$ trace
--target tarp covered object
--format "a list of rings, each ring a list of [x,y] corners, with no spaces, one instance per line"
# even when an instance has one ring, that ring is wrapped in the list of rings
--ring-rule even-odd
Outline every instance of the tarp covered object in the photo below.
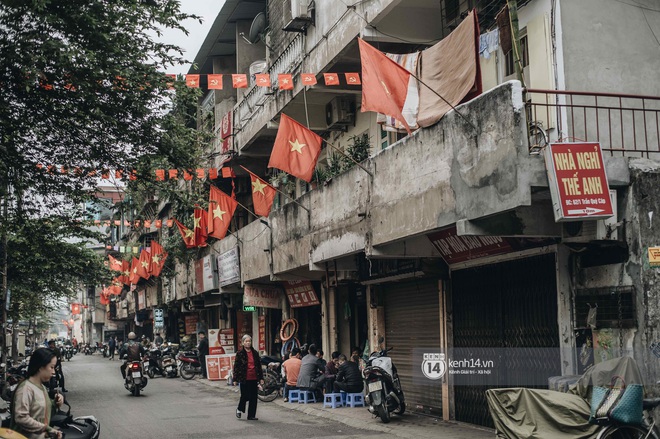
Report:
[[[566,439],[589,439],[597,437],[599,426],[589,424],[590,406],[590,399],[593,386],[609,386],[612,377],[616,375],[623,377],[627,384],[642,384],[642,379],[638,367],[632,358],[622,357],[600,363],[588,369],[576,384],[570,387],[568,394],[556,391],[521,388],[491,389],[486,391],[489,410],[497,431],[497,437],[505,439],[518,439],[522,438],[535,439],[561,438]]]

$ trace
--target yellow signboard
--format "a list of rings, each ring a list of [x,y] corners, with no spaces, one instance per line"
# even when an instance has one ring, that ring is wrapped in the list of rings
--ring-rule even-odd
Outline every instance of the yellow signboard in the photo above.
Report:
[[[649,265],[651,266],[655,266],[660,267],[660,247],[649,247],[648,250]]]

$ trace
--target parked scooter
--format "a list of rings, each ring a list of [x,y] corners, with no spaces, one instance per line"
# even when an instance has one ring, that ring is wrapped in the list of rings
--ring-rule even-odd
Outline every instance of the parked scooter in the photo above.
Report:
[[[141,391],[146,386],[148,382],[148,378],[144,374],[143,365],[141,361],[128,361],[126,367],[125,371],[126,375],[124,384],[125,388],[135,396],[139,396]]]
[[[165,372],[163,368],[161,363],[162,359],[162,353],[160,349],[153,347],[149,351],[147,355],[148,360],[146,363],[146,368],[148,376],[153,379],[157,373],[158,374],[164,376],[165,376]]]
[[[165,375],[169,378],[176,378],[178,375],[178,369],[175,354],[175,348],[169,345],[162,347],[162,355],[161,366],[164,371]]]
[[[393,348],[389,348],[371,354],[362,373],[367,391],[366,399],[368,410],[381,418],[382,422],[387,423],[390,421],[390,414],[394,413],[402,416],[405,411],[405,401],[398,374],[396,368],[393,364],[391,358],[386,355]]]
[[[68,408],[66,412],[60,410],[53,414],[50,422],[50,426],[58,428],[63,433],[63,437],[67,439],[98,439],[100,434],[100,422],[93,416],[85,416],[73,418],[71,415],[71,407],[65,399],[64,406],[65,404]]]
[[[177,357],[177,359],[180,363],[179,371],[183,379],[189,380],[194,378],[195,374],[201,374],[202,372],[201,365],[197,351],[181,351]]]
[[[257,396],[260,401],[270,402],[276,399],[282,392],[284,383],[284,379],[281,374],[281,360],[273,357],[263,356],[261,359],[263,373],[264,383],[259,389],[257,393]]]

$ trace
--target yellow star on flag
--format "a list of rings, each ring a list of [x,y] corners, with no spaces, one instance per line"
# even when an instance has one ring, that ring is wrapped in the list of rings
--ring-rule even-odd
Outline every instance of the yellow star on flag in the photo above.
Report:
[[[214,218],[220,218],[221,221],[223,221],[223,216],[226,212],[227,211],[223,211],[218,205],[213,211],[213,214]]]
[[[152,262],[158,265],[160,262],[160,255],[157,254],[152,256]]]
[[[189,229],[186,229],[185,233],[185,237],[186,239],[190,238],[194,236],[194,234],[193,230]]]
[[[147,267],[148,269],[148,263],[146,261],[142,261],[141,264],[142,267],[146,269]]]
[[[302,154],[302,148],[306,146],[306,144],[302,144],[298,142],[300,141],[296,138],[294,142],[290,141],[289,142],[291,145],[291,152],[295,151],[301,154]]]
[[[266,186],[266,184],[262,183],[261,180],[257,179],[255,180],[257,181],[252,182],[253,188],[253,193],[259,192],[263,195],[265,196],[264,189]]]
[[[201,228],[200,222],[202,218],[200,217],[195,217],[194,220],[194,227],[192,228]]]

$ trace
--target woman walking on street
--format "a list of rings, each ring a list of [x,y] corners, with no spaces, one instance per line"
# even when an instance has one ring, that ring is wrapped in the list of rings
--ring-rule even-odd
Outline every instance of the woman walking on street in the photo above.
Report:
[[[12,403],[12,428],[30,439],[44,439],[47,433],[62,438],[61,432],[49,426],[51,416],[56,407],[60,407],[65,400],[61,394],[57,394],[54,402],[48,397],[48,392],[43,383],[48,382],[55,373],[55,367],[57,360],[56,354],[52,350],[45,348],[39,348],[31,356],[27,371],[28,377],[18,385]]]
[[[245,410],[246,401],[249,404],[247,420],[259,420],[256,416],[258,383],[264,384],[260,358],[258,352],[252,348],[252,337],[246,334],[242,338],[242,343],[243,349],[239,350],[235,359],[233,374],[234,385],[240,384],[240,389],[241,397],[236,412],[236,417],[240,419]]]

